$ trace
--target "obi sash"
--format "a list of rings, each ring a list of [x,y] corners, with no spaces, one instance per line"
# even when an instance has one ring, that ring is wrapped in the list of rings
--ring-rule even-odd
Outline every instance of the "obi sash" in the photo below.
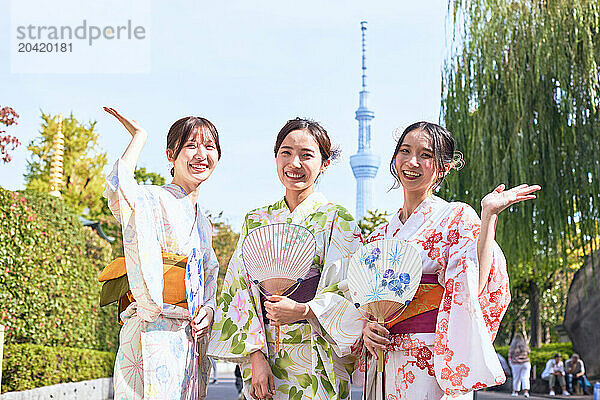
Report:
[[[405,308],[403,312],[385,324],[391,334],[420,333],[435,333],[437,317],[439,306],[443,297],[444,289],[438,282],[438,274],[422,274],[420,284],[414,297],[410,304]]]
[[[129,287],[126,266],[124,257],[119,257],[110,263],[99,275],[98,281],[103,283],[100,299],[100,306],[102,307],[113,303],[119,301],[119,314],[126,309],[128,305],[135,301]],[[163,303],[176,305],[187,309],[187,297],[185,285],[185,276],[187,261],[187,257],[169,253],[162,253],[163,263]]]
[[[321,276],[320,271],[316,268],[311,268],[307,277],[298,286],[294,286],[286,291],[283,295],[299,303],[306,303],[310,301],[315,297]],[[269,324],[270,321],[267,317],[267,312],[264,306],[262,308],[263,320],[264,324]],[[261,304],[264,305],[266,298],[262,292],[260,294]],[[307,323],[306,319],[294,322],[297,323]]]

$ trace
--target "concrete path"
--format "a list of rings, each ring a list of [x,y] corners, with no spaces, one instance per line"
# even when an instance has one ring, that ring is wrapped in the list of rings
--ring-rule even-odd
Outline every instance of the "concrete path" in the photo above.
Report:
[[[234,383],[234,373],[235,365],[230,363],[222,362],[217,362],[217,373],[218,381],[214,384],[209,385],[207,400],[237,400],[237,392]],[[474,400],[503,400],[501,399],[522,400],[526,398],[522,395],[514,397],[507,393],[488,390],[486,391],[480,391],[474,396]],[[592,400],[593,396],[550,396],[546,394],[532,394],[530,400],[552,399],[587,400]],[[352,400],[361,400],[362,394],[362,389],[358,388],[352,388],[351,396]]]
[[[227,377],[229,378],[221,378],[214,384],[209,385],[207,400],[237,400],[237,392],[234,383],[234,379]],[[508,393],[489,391],[478,391],[475,399],[478,400],[525,400],[524,396],[513,397]],[[530,400],[550,399],[591,400],[593,396],[553,396],[537,394],[532,394]],[[353,388],[351,396],[352,400],[361,400],[362,394],[362,390],[358,388]]]

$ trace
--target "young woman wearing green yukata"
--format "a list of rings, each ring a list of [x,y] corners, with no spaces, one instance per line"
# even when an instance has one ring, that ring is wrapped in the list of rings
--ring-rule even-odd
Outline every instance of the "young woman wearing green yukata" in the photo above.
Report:
[[[347,296],[347,286],[340,282],[345,280],[349,258],[361,243],[360,231],[354,219],[344,207],[328,202],[323,195],[314,191],[315,181],[336,155],[326,131],[314,121],[295,119],[287,122],[278,134],[274,149],[278,176],[285,189],[285,197],[273,204],[250,211],[244,219],[239,242],[229,264],[218,304],[208,353],[212,356],[241,364],[245,396],[257,399],[348,399],[350,395],[349,381],[353,366],[352,347],[360,337],[363,324],[360,315]],[[274,223],[291,223],[304,226],[314,234],[317,246],[313,267],[301,286],[289,297],[273,296],[263,297],[256,285],[248,280],[241,254],[242,243],[247,234],[255,228]],[[280,327],[280,350],[275,354],[273,334],[275,325]]]

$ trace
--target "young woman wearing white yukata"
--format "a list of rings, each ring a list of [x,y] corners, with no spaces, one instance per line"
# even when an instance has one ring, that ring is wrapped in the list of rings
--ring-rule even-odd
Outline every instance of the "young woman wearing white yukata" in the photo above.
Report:
[[[214,314],[218,263],[212,247],[212,229],[209,221],[199,208],[201,183],[208,179],[216,166],[221,154],[218,133],[211,122],[201,117],[187,117],[174,122],[167,135],[167,159],[174,164],[171,172],[174,180],[165,186],[138,185],[133,177],[136,163],[147,138],[147,133],[135,121],[125,118],[114,109],[105,107],[104,110],[119,120],[131,135],[130,143],[106,180],[107,186],[104,193],[113,214],[122,226],[125,262],[114,262],[103,272],[104,280],[116,282],[115,278],[126,276],[124,291],[117,294],[123,323],[115,365],[114,378],[114,400],[161,399],[200,399],[205,397],[207,376],[210,364],[205,356],[207,337]]]
[[[323,195],[314,191],[315,180],[329,165],[335,155],[326,131],[317,122],[301,119],[289,120],[278,134],[274,149],[277,173],[285,189],[285,197],[273,204],[250,211],[244,220],[237,248],[229,264],[219,301],[209,349],[209,355],[241,364],[245,397],[250,398],[344,400],[350,398],[349,375],[353,369],[352,345],[358,343],[363,325],[360,314],[346,297],[347,286],[338,283],[345,279],[349,258],[361,243],[360,231],[355,221],[345,208],[327,201]],[[248,281],[241,255],[241,249],[244,238],[252,229],[272,223],[291,223],[304,226],[315,235],[317,247],[313,265],[307,277],[289,297],[273,296],[263,297],[255,284]],[[274,353],[274,325],[280,326],[280,351]]]
[[[405,129],[398,141],[389,167],[396,181],[395,187],[403,186],[404,205],[387,223],[377,228],[367,240],[392,239],[406,240],[419,250],[423,264],[423,276],[419,290],[412,303],[401,316],[403,320],[385,328],[375,322],[369,322],[363,329],[364,346],[375,359],[377,349],[385,350],[387,378],[385,384],[385,400],[422,399],[471,398],[473,390],[502,383],[505,377],[494,350],[492,343],[510,299],[509,284],[504,255],[494,240],[497,218],[501,211],[518,202],[536,198],[532,193],[540,189],[537,185],[531,186],[524,184],[508,190],[502,184],[482,199],[482,218],[467,204],[456,202],[449,203],[432,194],[451,169],[457,169],[462,160],[459,153],[455,154],[454,139],[446,129],[434,123],[418,122]],[[375,361],[369,360],[366,386],[367,398],[375,398],[375,387],[381,388],[381,383],[376,384]]]

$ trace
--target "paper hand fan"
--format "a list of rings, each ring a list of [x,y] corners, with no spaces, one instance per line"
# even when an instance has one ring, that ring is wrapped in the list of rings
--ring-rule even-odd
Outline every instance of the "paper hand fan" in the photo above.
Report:
[[[193,248],[188,256],[186,267],[185,281],[188,310],[192,319],[194,319],[203,305],[204,303],[204,265],[207,261],[208,257],[208,252],[195,248]]]
[[[363,245],[350,259],[348,274],[348,285],[352,299],[356,307],[375,318],[382,326],[403,311],[413,298],[419,286],[422,273],[422,262],[418,251],[411,245],[404,241],[387,239],[376,241]],[[378,350],[378,373],[383,371],[383,355]]]
[[[245,238],[242,245],[242,257],[246,270],[251,281],[256,284],[265,295],[282,295],[295,285],[299,285],[307,275],[313,262],[316,251],[316,242],[312,233],[307,229],[299,225],[282,223],[278,223],[259,227],[251,231]],[[279,327],[275,325],[275,351],[279,352]]]

